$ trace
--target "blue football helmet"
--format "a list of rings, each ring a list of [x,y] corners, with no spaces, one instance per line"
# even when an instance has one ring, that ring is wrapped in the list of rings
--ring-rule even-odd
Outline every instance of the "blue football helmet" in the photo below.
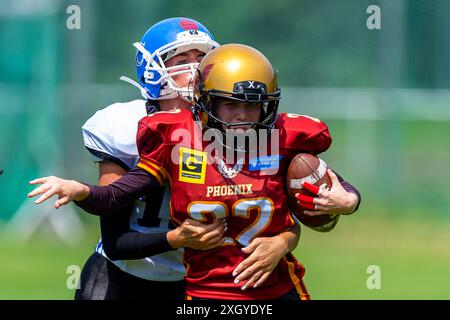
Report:
[[[138,83],[126,77],[121,77],[121,79],[130,83],[140,89],[142,96],[146,99],[154,100],[171,99],[179,96],[190,101],[193,96],[193,86],[181,88],[177,85],[172,76],[184,73],[190,73],[193,80],[199,63],[191,63],[169,67],[165,67],[165,62],[174,56],[181,53],[194,49],[207,53],[219,45],[208,30],[203,25],[196,21],[188,18],[177,17],[166,19],[157,23],[148,29],[140,41],[133,44],[137,49],[136,58],[136,64]]]

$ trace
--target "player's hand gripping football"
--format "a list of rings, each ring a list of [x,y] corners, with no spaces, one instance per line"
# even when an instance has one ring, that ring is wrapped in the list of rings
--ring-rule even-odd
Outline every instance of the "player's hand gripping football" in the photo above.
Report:
[[[29,182],[32,185],[40,185],[27,195],[30,198],[40,195],[42,195],[33,203],[37,204],[41,203],[49,199],[54,195],[58,195],[58,199],[53,206],[57,209],[61,206],[66,204],[73,200],[80,201],[86,198],[89,194],[89,190],[88,186],[73,180],[68,180],[62,179],[54,176],[45,177],[36,179]]]
[[[331,169],[326,169],[332,183],[331,189],[323,188],[318,187],[307,182],[305,182],[301,185],[306,189],[315,195],[315,197],[310,196],[297,193],[295,196],[298,200],[298,205],[304,209],[304,214],[311,216],[328,214],[330,215],[349,214],[353,212],[357,206],[358,200],[357,196],[354,193],[348,192],[344,189],[335,173]]]

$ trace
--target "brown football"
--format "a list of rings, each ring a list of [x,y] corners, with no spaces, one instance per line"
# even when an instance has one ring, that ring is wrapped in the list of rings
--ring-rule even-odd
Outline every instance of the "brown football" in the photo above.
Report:
[[[298,154],[292,159],[288,168],[287,177],[287,190],[290,210],[294,213],[301,223],[317,231],[326,232],[332,230],[336,224],[340,216],[325,215],[311,216],[304,214],[303,209],[297,204],[297,200],[294,194],[299,193],[311,196],[316,196],[301,186],[304,181],[308,182],[319,187],[323,186],[329,189],[331,188],[332,184],[327,172],[327,164],[317,156],[306,153]]]

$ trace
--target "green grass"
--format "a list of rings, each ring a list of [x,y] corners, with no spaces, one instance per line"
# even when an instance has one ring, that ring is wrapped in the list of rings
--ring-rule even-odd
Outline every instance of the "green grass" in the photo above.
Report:
[[[72,274],[67,274],[67,268],[72,265],[77,265],[82,269],[85,262],[93,251],[98,237],[97,224],[91,221],[87,237],[80,243],[74,247],[67,246],[61,243],[56,238],[52,241],[49,240],[50,235],[39,235],[33,238],[24,245],[20,245],[14,242],[14,240],[3,234],[0,238],[0,254],[2,257],[2,263],[0,267],[0,299],[35,299],[40,300],[55,299],[73,299],[75,289],[68,289],[66,284],[68,279]]]
[[[295,252],[297,257],[306,267],[305,282],[313,299],[450,299],[449,273],[450,267],[450,223],[439,219],[429,220],[415,216],[407,220],[404,214],[399,218],[375,215],[376,210],[362,211],[353,216],[343,217],[335,229],[329,233],[318,233],[303,227],[300,243]],[[0,270],[0,299],[73,299],[74,290],[66,288],[66,281],[69,276],[66,272],[68,265],[77,265],[81,267],[92,252],[98,235],[97,225],[93,223],[85,240],[75,247],[68,247],[42,237],[37,237],[24,246],[19,246],[9,239],[1,238],[0,245],[0,254],[3,258]],[[381,269],[381,289],[369,290],[365,284],[368,278],[367,269],[368,265],[378,265]]]
[[[359,213],[354,216],[342,218],[333,232],[322,234],[303,228],[301,241],[295,252],[297,257],[306,267],[305,281],[308,289],[313,299],[450,299],[449,275],[450,265],[450,235],[448,231],[450,227],[450,223],[437,220],[432,221],[416,218],[409,220],[383,217],[375,218]],[[381,273],[381,289],[367,289],[367,280],[371,274],[366,273],[369,265],[376,265],[380,267]]]

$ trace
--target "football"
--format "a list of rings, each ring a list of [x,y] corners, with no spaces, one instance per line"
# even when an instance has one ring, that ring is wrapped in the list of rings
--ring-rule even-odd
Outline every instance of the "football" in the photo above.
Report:
[[[330,189],[332,184],[327,172],[327,164],[321,159],[314,155],[306,153],[299,153],[291,161],[287,173],[287,189],[289,205],[290,209],[299,220],[300,222],[308,227],[317,231],[326,232],[332,230],[336,224],[340,216],[324,215],[312,216],[306,215],[301,207],[297,203],[296,193],[298,193],[314,197],[315,195],[302,187],[302,182],[307,182],[318,187]]]

